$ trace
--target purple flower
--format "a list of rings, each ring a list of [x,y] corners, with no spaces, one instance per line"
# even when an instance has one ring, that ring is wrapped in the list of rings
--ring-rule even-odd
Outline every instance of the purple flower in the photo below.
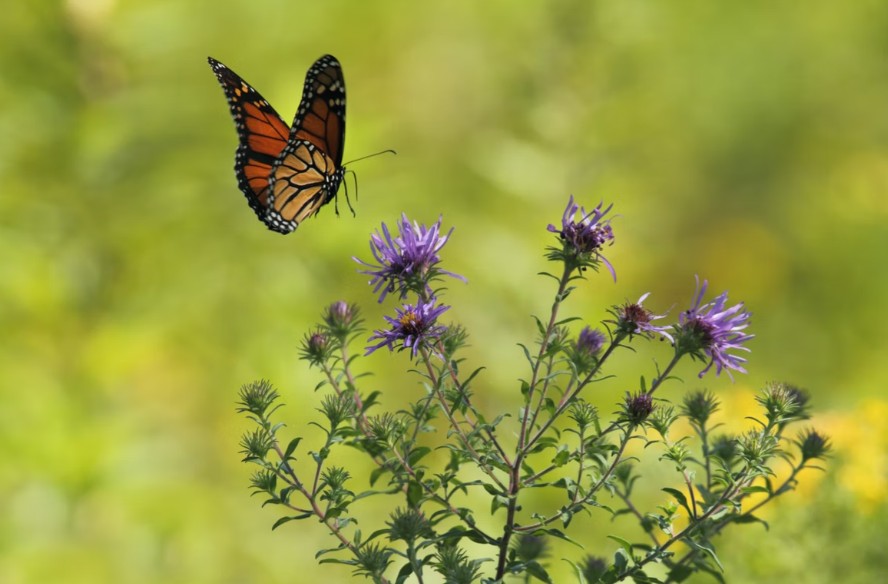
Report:
[[[329,326],[343,326],[349,324],[352,320],[356,311],[356,307],[350,305],[344,301],[340,300],[333,303],[329,306],[324,317],[325,320]]]
[[[653,325],[652,321],[664,318],[665,314],[657,315],[641,305],[651,293],[644,293],[636,303],[627,303],[622,306],[612,308],[610,311],[617,319],[609,322],[616,325],[617,332],[630,336],[637,334],[652,338],[658,334],[673,342],[672,336],[667,331],[672,327]]]
[[[367,348],[365,356],[384,346],[391,350],[395,349],[395,344],[401,343],[401,348],[411,350],[411,357],[415,357],[420,348],[429,345],[430,341],[441,336],[446,330],[445,326],[435,324],[438,317],[450,307],[443,305],[434,306],[437,299],[433,298],[426,302],[419,298],[415,305],[405,305],[396,311],[398,315],[394,318],[386,316],[384,318],[392,327],[387,330],[376,330],[367,342],[377,340],[381,342]]]
[[[438,253],[449,239],[452,229],[445,235],[440,234],[441,218],[430,227],[410,221],[403,212],[398,224],[399,232],[397,237],[393,237],[385,223],[381,224],[381,230],[371,235],[370,248],[377,263],[368,263],[356,258],[352,258],[357,262],[369,268],[360,272],[372,276],[370,283],[374,288],[374,292],[382,291],[378,302],[382,302],[388,293],[398,291],[403,299],[410,290],[420,295],[430,295],[432,291],[429,282],[439,276],[446,275],[465,281],[463,277],[447,271],[439,269],[437,265],[440,260]]]
[[[638,425],[645,421],[653,411],[655,407],[652,396],[648,393],[644,392],[640,392],[633,395],[627,394],[625,399],[624,412],[625,417],[631,424]]]
[[[568,347],[566,353],[575,368],[578,375],[583,375],[593,372],[599,364],[598,355],[607,339],[606,335],[599,330],[586,326],[580,332],[575,343],[572,347]]]
[[[602,210],[603,202],[589,212],[575,203],[572,194],[562,217],[561,231],[551,224],[547,226],[548,231],[559,234],[563,244],[563,249],[549,255],[550,259],[569,261],[578,268],[595,267],[599,261],[606,266],[616,281],[615,269],[606,258],[599,253],[605,243],[612,242],[614,237],[609,218],[605,221],[604,216],[611,210],[612,205]],[[579,211],[579,219],[577,219],[577,211]]]
[[[576,347],[577,352],[590,356],[594,356],[600,351],[606,340],[606,337],[603,332],[586,326],[580,333],[577,340]]]
[[[727,291],[721,294],[713,300],[705,304],[701,303],[709,284],[705,279],[701,287],[697,278],[697,289],[692,307],[688,310],[681,313],[676,331],[677,338],[676,349],[694,355],[702,351],[709,359],[708,365],[699,373],[699,377],[703,377],[715,363],[717,376],[724,370],[733,381],[730,370],[746,373],[742,365],[746,359],[728,352],[735,350],[750,351],[743,344],[755,336],[743,333],[751,316],[742,303],[727,307]]]

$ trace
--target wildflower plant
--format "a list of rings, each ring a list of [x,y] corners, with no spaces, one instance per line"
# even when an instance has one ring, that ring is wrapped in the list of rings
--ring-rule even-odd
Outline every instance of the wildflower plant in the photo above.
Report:
[[[701,570],[722,581],[716,538],[729,526],[763,522],[755,512],[795,487],[800,473],[828,455],[830,440],[811,427],[791,435],[788,428],[809,417],[808,393],[786,384],[769,383],[758,398],[762,414],[746,421],[749,430],[737,435],[716,434],[720,400],[710,390],[693,390],[673,404],[660,388],[675,379],[676,366],[686,358],[704,363],[698,375],[744,373],[750,314],[742,304],[731,304],[725,291],[709,299],[707,281],[698,282],[689,307],[674,322],[644,305],[651,295],[608,309],[611,317],[597,326],[563,314],[572,292],[603,266],[615,280],[617,271],[604,255],[615,239],[607,208],[601,203],[588,212],[570,198],[559,225],[547,227],[557,237],[544,256],[552,263],[553,301],[547,315],[536,319],[536,338],[519,346],[526,364],[516,383],[513,402],[495,411],[480,408],[473,390],[484,372],[466,366],[467,329],[444,319],[458,318],[458,309],[445,304],[443,283],[467,280],[442,268],[442,252],[454,230],[443,231],[441,219],[428,227],[402,216],[393,231],[384,224],[371,238],[371,260],[356,259],[380,303],[396,298],[391,314],[367,330],[357,305],[339,301],[325,308],[319,323],[305,333],[299,356],[320,373],[320,433],[311,432],[311,446],[275,421],[280,395],[268,381],[258,381],[241,388],[239,408],[255,425],[240,442],[244,461],[257,465],[250,486],[282,513],[272,527],[306,519],[324,524],[336,545],[316,552],[322,562],[344,564],[356,575],[381,583],[443,581],[455,583],[551,580],[552,561],[567,561],[577,582],[680,582]],[[384,411],[361,365],[363,358],[382,349],[404,353],[411,364],[407,376],[419,381],[413,401]],[[671,344],[671,359],[643,375],[635,387],[608,378],[610,359],[620,350],[641,348],[653,338]],[[644,480],[633,442],[655,450],[674,478],[664,486]],[[335,462],[331,452],[347,447],[367,457],[375,470],[361,476]],[[370,497],[391,512],[381,525],[359,525],[360,501]],[[576,536],[614,529],[601,548],[618,547],[609,559],[598,549],[585,551]],[[615,403],[613,414],[602,414],[600,403]],[[638,524],[638,530],[624,530],[623,516]],[[530,497],[540,490],[554,496]]]

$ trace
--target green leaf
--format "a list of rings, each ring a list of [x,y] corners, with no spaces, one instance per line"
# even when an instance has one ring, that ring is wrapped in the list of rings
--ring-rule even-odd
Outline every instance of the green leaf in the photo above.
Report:
[[[302,438],[300,437],[296,437],[290,441],[284,453],[284,460],[290,460],[291,456],[297,447],[300,442]]]
[[[668,575],[668,581],[679,583],[685,580],[694,573],[694,569],[687,565],[675,565],[670,571]]]
[[[499,509],[503,507],[507,507],[509,503],[508,497],[498,495],[492,498],[491,503],[491,514],[493,514]]]
[[[424,447],[417,447],[411,451],[408,457],[408,464],[412,467],[431,451],[431,448],[422,446]]]
[[[362,412],[366,412],[369,408],[377,402],[377,399],[381,392],[377,390],[370,393],[367,397],[363,398],[362,403]]]
[[[622,572],[628,568],[631,554],[627,555],[625,549],[621,548],[615,552],[614,557],[613,565],[611,567],[614,571],[618,573]],[[609,573],[612,570],[608,570]]]
[[[518,346],[521,347],[525,357],[532,368],[535,361],[534,360],[528,348],[524,345],[519,343]],[[522,388],[526,383],[527,382],[522,382]],[[523,388],[522,391],[523,394]]]
[[[770,490],[764,486],[758,485],[753,485],[755,486],[750,486],[742,488],[742,492],[745,494],[761,493],[770,494]]]
[[[562,560],[570,565],[573,569],[576,579],[579,584],[589,584],[585,577],[583,573],[583,567],[579,564],[566,558],[562,558]]]
[[[716,580],[721,584],[725,584],[724,577],[719,572],[707,565],[703,564],[697,566],[697,569],[701,571],[709,574]]]
[[[630,559],[633,554],[633,547],[631,543],[624,539],[617,536],[612,535],[608,535],[607,537],[617,542],[620,546],[625,552]]]
[[[290,516],[282,517],[275,522],[272,527],[272,531],[276,529],[280,526],[291,521],[304,518],[311,515],[309,514],[304,514],[297,516]]]
[[[491,484],[483,483],[482,485],[486,492],[491,495],[496,496],[501,496],[501,491]]]
[[[528,573],[529,573],[534,577],[547,583],[551,584],[552,581],[547,572],[537,561],[533,560],[526,563],[525,567]]]
[[[551,463],[558,467],[564,466],[570,459],[570,452],[566,446],[562,446],[556,454]]]
[[[551,528],[548,528],[541,530],[544,533],[553,537],[563,540],[583,549],[583,545],[567,536],[565,533],[557,529]]]
[[[673,488],[665,487],[661,489],[661,490],[673,496],[677,501],[687,512],[689,517],[695,517],[688,504],[687,499],[683,492]]]
[[[413,569],[412,565],[408,562],[400,569],[396,579],[396,584],[402,584],[413,573]]]
[[[389,470],[383,467],[379,467],[370,472],[370,486],[373,486],[378,479],[385,473]]]
[[[408,485],[406,494],[407,498],[408,505],[412,508],[417,508],[422,497],[423,490],[421,485],[415,482],[416,481],[411,481]]]
[[[741,524],[756,523],[761,523],[769,532],[769,524],[765,521],[753,515],[749,514],[742,514],[744,515],[739,515],[732,519],[733,523]]]
[[[715,562],[718,566],[721,571],[724,572],[724,569],[713,548],[706,546],[688,538],[683,540],[690,546],[709,555]]]

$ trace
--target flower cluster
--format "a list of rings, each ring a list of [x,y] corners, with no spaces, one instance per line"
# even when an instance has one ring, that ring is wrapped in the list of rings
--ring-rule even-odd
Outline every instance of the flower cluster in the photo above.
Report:
[[[396,309],[396,317],[384,317],[391,327],[374,331],[368,342],[380,341],[367,347],[365,354],[369,354],[382,347],[409,349],[413,359],[422,348],[431,347],[448,328],[437,323],[437,318],[450,307],[438,303],[431,283],[444,275],[465,281],[463,276],[439,268],[440,257],[439,253],[449,239],[453,229],[442,235],[441,230],[441,218],[430,227],[409,220],[403,213],[398,224],[398,235],[394,237],[385,222],[381,226],[381,230],[372,235],[370,245],[376,264],[353,258],[357,262],[369,268],[359,272],[372,276],[370,283],[375,293],[380,293],[379,302],[383,301],[388,293],[397,292],[403,300],[411,293],[416,295],[416,301]]]
[[[464,277],[441,268],[441,252],[454,231],[442,232],[442,218],[428,227],[403,215],[391,230],[385,223],[370,238],[371,261],[358,261],[380,303],[391,293],[400,301],[363,343],[363,357],[382,349],[410,353],[411,373],[422,377],[424,390],[419,397],[385,410],[378,391],[368,391],[350,346],[366,338],[357,306],[340,300],[329,305],[302,340],[301,357],[324,373],[317,387],[329,390],[320,402],[325,444],[302,453],[299,435],[284,444],[277,435],[285,426],[270,419],[278,394],[266,381],[242,388],[240,410],[258,424],[241,442],[244,460],[263,467],[250,479],[254,490],[289,512],[274,525],[308,517],[321,521],[342,544],[317,555],[352,554],[323,560],[352,566],[354,573],[377,582],[423,581],[430,568],[452,582],[501,581],[511,575],[553,582],[546,567],[566,529],[605,494],[613,495],[614,513],[637,517],[647,539],[638,543],[623,540],[612,562],[590,555],[571,563],[581,582],[649,581],[645,566],[655,561],[671,579],[683,579],[700,570],[715,573],[714,539],[726,526],[754,521],[757,508],[795,487],[798,473],[830,455],[830,439],[810,428],[788,439],[785,428],[810,417],[808,392],[784,383],[769,383],[757,400],[763,412],[752,429],[738,434],[714,434],[725,414],[715,394],[706,389],[691,390],[676,404],[660,388],[676,379],[675,366],[686,357],[706,362],[699,375],[744,372],[750,314],[741,303],[730,305],[726,291],[707,301],[708,281],[698,281],[690,306],[667,324],[667,314],[644,306],[651,294],[609,309],[611,317],[600,328],[564,311],[570,294],[590,269],[604,265],[616,281],[615,270],[602,252],[615,236],[603,202],[588,212],[570,197],[559,228],[549,224],[547,230],[558,235],[559,246],[547,248],[547,259],[560,263],[560,274],[543,273],[557,282],[549,314],[537,318],[533,342],[520,344],[526,364],[513,409],[477,395],[484,368],[464,365],[472,360],[461,354],[468,334],[463,326],[440,322],[451,306],[441,301],[444,289],[435,285],[445,276],[465,281]],[[635,376],[638,386],[626,390],[609,422],[595,405],[597,384],[613,377],[612,355],[653,339],[668,341],[674,349],[671,361]],[[642,436],[679,475],[660,490],[673,499],[646,510],[633,492],[633,484],[652,480],[635,469],[644,463],[627,446]],[[356,528],[354,501],[383,494],[404,501],[367,541]],[[370,490],[357,491],[352,473],[327,458],[340,445],[366,454],[375,467],[369,474]],[[528,488],[558,490],[570,504],[524,510]],[[492,529],[476,515],[503,508],[504,523]],[[481,509],[455,495],[471,490],[491,498]],[[775,460],[793,465],[783,485],[775,484]],[[688,545],[681,557],[673,557],[670,547],[679,541]],[[750,494],[764,497],[748,506]],[[443,460],[431,452],[448,452]]]

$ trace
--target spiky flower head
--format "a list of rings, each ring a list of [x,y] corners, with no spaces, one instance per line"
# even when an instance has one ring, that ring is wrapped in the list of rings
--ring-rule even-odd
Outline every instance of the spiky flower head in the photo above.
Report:
[[[421,348],[428,347],[445,332],[446,327],[437,323],[437,318],[450,307],[443,305],[436,305],[436,298],[432,298],[427,302],[420,299],[413,305],[408,304],[396,309],[396,317],[384,316],[385,320],[390,324],[390,328],[385,330],[376,330],[367,342],[380,341],[374,345],[368,347],[365,353],[367,355],[382,347],[386,347],[393,351],[397,344],[399,349],[409,349],[413,359]]]
[[[411,291],[426,298],[433,293],[430,282],[444,275],[466,281],[463,277],[438,267],[440,260],[439,253],[450,237],[452,229],[445,234],[441,234],[441,218],[430,227],[409,220],[403,213],[398,224],[398,236],[393,236],[386,224],[381,223],[381,229],[371,236],[370,247],[376,263],[369,263],[357,258],[352,259],[370,269],[359,271],[371,276],[370,283],[375,292],[381,292],[378,301],[382,302],[388,293],[398,293],[402,299]]]
[[[615,318],[606,322],[614,325],[616,335],[627,336],[639,335],[649,338],[660,335],[673,343],[673,339],[668,331],[673,327],[666,325],[662,326],[654,325],[653,321],[664,318],[666,314],[656,314],[643,306],[643,303],[651,293],[645,293],[634,303],[627,302],[621,306],[613,306],[609,311]]]
[[[340,300],[329,305],[324,312],[323,317],[324,322],[329,333],[335,338],[344,341],[349,334],[354,331],[354,327],[359,323],[359,310],[357,304],[350,304],[344,301]]]
[[[422,538],[426,538],[434,535],[430,522],[421,511],[414,509],[404,509],[398,508],[390,515],[391,519],[388,523],[390,531],[390,537],[392,541],[402,540],[407,542],[412,543]]]
[[[646,392],[640,392],[633,395],[627,394],[624,403],[623,416],[625,420],[634,425],[638,425],[644,422],[650,415],[653,411],[655,406],[651,394]]]
[[[597,556],[587,555],[584,559],[581,567],[581,571],[586,581],[591,584],[598,582],[601,577],[606,572],[608,567],[605,559]]]
[[[567,346],[566,350],[568,357],[580,375],[588,373],[594,369],[598,362],[598,356],[607,338],[605,334],[599,330],[586,326],[581,331],[572,346]]]
[[[732,351],[750,351],[744,344],[755,336],[745,333],[751,314],[744,309],[743,302],[729,307],[726,291],[708,303],[702,303],[709,283],[705,279],[701,287],[697,278],[697,287],[691,308],[681,313],[678,324],[675,328],[675,349],[680,354],[687,354],[708,362],[706,366],[698,375],[702,378],[715,364],[717,376],[724,370],[733,381],[731,370],[746,373],[742,365],[747,360],[735,354]]]
[[[590,268],[597,271],[599,264],[604,264],[616,280],[614,268],[600,252],[605,244],[613,242],[614,238],[610,220],[603,218],[612,210],[612,205],[603,209],[603,202],[587,213],[584,207],[577,205],[571,195],[562,217],[560,230],[554,225],[548,224],[548,231],[559,234],[561,248],[549,248],[548,259],[555,261],[564,261],[570,270]]]
[[[726,434],[722,434],[716,436],[712,441],[710,448],[710,452],[715,456],[719,458],[729,467],[734,462],[738,454],[738,443],[735,437]]]
[[[757,402],[764,408],[769,423],[783,426],[791,422],[808,418],[807,407],[809,399],[808,395],[798,388],[781,382],[768,382],[756,398]]]
[[[754,429],[747,432],[739,437],[737,442],[738,446],[738,454],[748,465],[766,472],[772,472],[764,467],[764,463],[773,456],[779,452],[779,438],[775,435],[767,431]]]
[[[300,357],[305,360],[309,361],[310,365],[321,366],[331,357],[334,346],[329,336],[323,330],[316,330],[304,336],[300,350]]]
[[[696,390],[686,395],[683,400],[681,413],[702,428],[713,414],[719,409],[719,401],[709,390]]]
[[[514,547],[516,556],[524,562],[538,560],[549,556],[549,542],[545,537],[528,533],[523,533],[515,540]]]
[[[801,432],[795,442],[800,449],[803,463],[809,460],[823,458],[827,457],[830,453],[832,446],[828,437],[811,428]]]
[[[607,339],[604,333],[599,330],[586,326],[581,331],[577,339],[576,348],[578,352],[582,352],[591,356],[597,355],[600,351]]]

